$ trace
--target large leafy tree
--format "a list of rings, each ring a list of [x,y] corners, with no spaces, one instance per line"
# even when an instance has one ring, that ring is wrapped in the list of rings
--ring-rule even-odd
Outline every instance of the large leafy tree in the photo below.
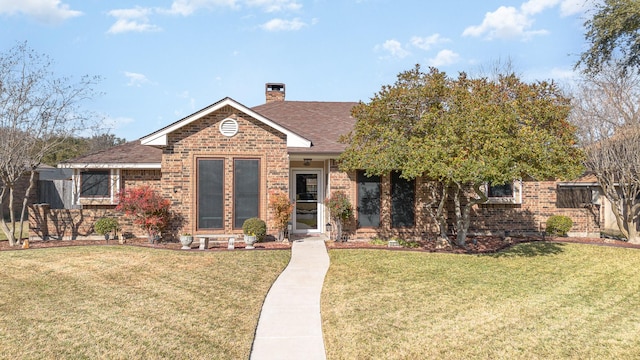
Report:
[[[527,177],[542,179],[576,176],[580,172],[582,155],[576,146],[575,129],[567,120],[571,104],[554,83],[547,82],[525,83],[513,74],[497,75],[495,79],[483,77],[471,78],[462,72],[457,78],[450,78],[445,73],[433,68],[424,73],[418,65],[413,69],[399,74],[395,85],[385,85],[368,103],[361,103],[354,108],[353,115],[357,120],[354,130],[342,139],[349,146],[340,158],[343,170],[365,169],[369,175],[380,175],[399,170],[403,177],[409,179],[423,176],[434,182],[433,193],[436,211],[432,211],[442,236],[446,236],[445,202],[449,196],[455,204],[456,243],[461,246],[465,244],[472,206],[488,201],[483,189],[487,183],[504,184]]]
[[[27,200],[35,184],[34,172],[44,157],[59,145],[61,141],[89,127],[88,122],[94,119],[92,114],[80,108],[80,104],[96,95],[92,88],[99,79],[95,77],[84,77],[75,82],[68,78],[61,78],[53,75],[51,62],[47,56],[37,53],[28,47],[26,43],[21,43],[0,55],[0,199],[9,205],[9,223],[0,205],[0,226],[13,247],[17,242],[14,235],[16,223],[14,199],[22,198],[22,208],[20,214],[20,230],[24,220]],[[30,184],[24,194],[16,194],[16,184],[26,174],[30,174]]]
[[[578,65],[584,65],[587,72],[599,72],[608,62],[615,61],[621,66],[623,71],[633,68],[640,70],[640,0],[605,0],[596,5],[596,10],[593,16],[585,22],[586,31],[585,38],[590,43],[590,47],[582,53]]]

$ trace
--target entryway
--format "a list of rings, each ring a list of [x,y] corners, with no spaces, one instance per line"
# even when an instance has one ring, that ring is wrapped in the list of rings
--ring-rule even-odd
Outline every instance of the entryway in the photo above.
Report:
[[[322,232],[322,173],[321,169],[314,170],[308,169],[303,170],[294,170],[292,173],[292,189],[295,201],[295,208],[293,212],[293,233],[308,233],[310,234]]]

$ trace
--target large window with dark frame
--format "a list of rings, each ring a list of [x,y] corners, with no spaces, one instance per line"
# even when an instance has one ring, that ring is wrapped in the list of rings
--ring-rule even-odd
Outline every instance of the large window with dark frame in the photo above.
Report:
[[[380,197],[381,193],[380,176],[366,176],[364,171],[361,170],[357,172],[357,215],[358,225],[361,227],[380,227],[380,206],[381,202]]]
[[[413,227],[415,224],[415,179],[409,180],[402,178],[400,172],[392,172],[391,177],[391,224],[393,228],[406,227]]]
[[[106,198],[110,197],[110,170],[89,170],[80,172],[80,197],[95,197]]]
[[[234,159],[234,228],[241,228],[246,219],[259,216],[260,190],[260,161],[257,159]]]
[[[219,229],[223,228],[224,186],[224,160],[220,159],[197,159],[197,227],[200,229]]]

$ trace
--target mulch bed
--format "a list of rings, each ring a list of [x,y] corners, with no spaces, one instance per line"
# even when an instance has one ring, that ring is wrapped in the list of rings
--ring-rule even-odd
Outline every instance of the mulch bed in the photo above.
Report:
[[[466,248],[455,246],[444,249],[437,249],[435,240],[427,240],[417,241],[418,247],[413,248],[395,247],[390,247],[387,245],[375,245],[365,241],[329,242],[326,243],[329,249],[350,249],[354,248],[365,249],[383,249],[409,251],[416,251],[446,253],[473,254],[493,253],[505,250],[512,246],[520,243],[537,242],[578,243],[595,245],[634,248],[640,249],[640,245],[630,244],[624,241],[600,238],[576,238],[554,237],[546,237],[543,241],[542,237],[531,236],[513,237],[509,240],[505,241],[504,237],[492,236],[478,236],[468,239]]]
[[[366,241],[351,240],[346,242],[325,241],[327,249],[380,249],[410,251],[469,254],[495,253],[506,249],[518,243],[535,242],[543,241],[542,237],[512,237],[510,241],[505,241],[502,237],[492,236],[479,236],[470,238],[465,248],[455,246],[445,249],[436,249],[435,241],[424,240],[417,242],[419,246],[414,248],[392,247],[385,245],[376,245]],[[108,241],[102,240],[32,240],[29,244],[30,249],[70,246],[95,246],[99,245],[106,246],[112,246],[119,245],[117,240]],[[618,240],[599,238],[571,238],[547,237],[544,241],[553,242],[575,243],[632,248],[640,249],[640,245],[631,244]],[[180,242],[161,242],[153,244],[149,243],[147,239],[141,238],[133,238],[126,241],[126,246],[138,246],[162,249],[180,250],[181,246]],[[291,249],[291,243],[286,242],[269,241],[254,244],[256,250]],[[228,251],[227,243],[210,243],[207,251]],[[7,250],[23,250],[21,246],[10,247],[7,241],[0,241],[0,251]],[[244,242],[235,242],[235,250],[246,251]],[[191,246],[192,251],[198,251],[199,242],[195,241]]]
[[[33,249],[57,247],[70,246],[111,246],[120,245],[117,240],[49,240],[45,241],[39,240],[31,240],[28,248]],[[145,238],[134,238],[126,240],[125,246],[136,246],[174,250],[180,250],[182,246],[179,242],[160,242],[152,244]],[[254,244],[255,249],[259,249],[263,250],[270,249],[287,249],[291,247],[291,243],[284,243],[271,241]],[[207,250],[220,251],[227,251],[227,243],[214,243],[210,242]],[[10,247],[8,241],[0,241],[0,251],[7,250],[23,250],[21,246]],[[244,250],[245,244],[241,241],[235,243],[235,250]],[[199,241],[194,241],[191,246],[192,251],[199,249]]]

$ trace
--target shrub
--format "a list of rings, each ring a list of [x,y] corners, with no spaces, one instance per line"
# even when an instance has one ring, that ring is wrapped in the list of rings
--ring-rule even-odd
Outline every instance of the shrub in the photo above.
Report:
[[[417,241],[400,239],[396,239],[401,247],[408,248],[416,248],[420,247],[420,245]]]
[[[546,224],[546,233],[551,235],[566,236],[568,231],[572,228],[573,224],[572,220],[568,216],[560,215],[555,215],[548,218]]]
[[[272,192],[270,195],[269,206],[272,212],[274,217],[275,228],[282,232],[286,230],[291,217],[294,206],[287,195],[283,192]]]
[[[346,193],[342,191],[334,191],[331,195],[325,202],[325,204],[328,208],[332,219],[336,220],[338,219],[344,221],[348,220],[352,216],[353,212],[353,208]]]
[[[252,236],[256,236],[257,241],[262,241],[266,234],[266,223],[261,219],[254,217],[248,219],[244,221],[242,228],[244,234]]]
[[[342,237],[342,233],[343,225],[348,219],[352,217],[353,213],[353,208],[348,197],[346,193],[342,191],[334,191],[328,199],[325,200],[325,204],[329,210],[330,215],[331,219],[335,222],[336,226],[335,237],[336,235],[336,241],[341,241]]]
[[[162,197],[158,194],[149,186],[139,186],[125,189],[118,194],[118,204],[115,210],[125,212],[126,215],[133,217],[133,223],[139,226],[146,231],[149,237],[149,241],[153,242],[156,237],[168,226],[170,218],[170,201]]]
[[[113,231],[117,230],[119,226],[117,219],[109,217],[104,217],[97,220],[94,225],[94,230],[99,234],[104,235]]]

